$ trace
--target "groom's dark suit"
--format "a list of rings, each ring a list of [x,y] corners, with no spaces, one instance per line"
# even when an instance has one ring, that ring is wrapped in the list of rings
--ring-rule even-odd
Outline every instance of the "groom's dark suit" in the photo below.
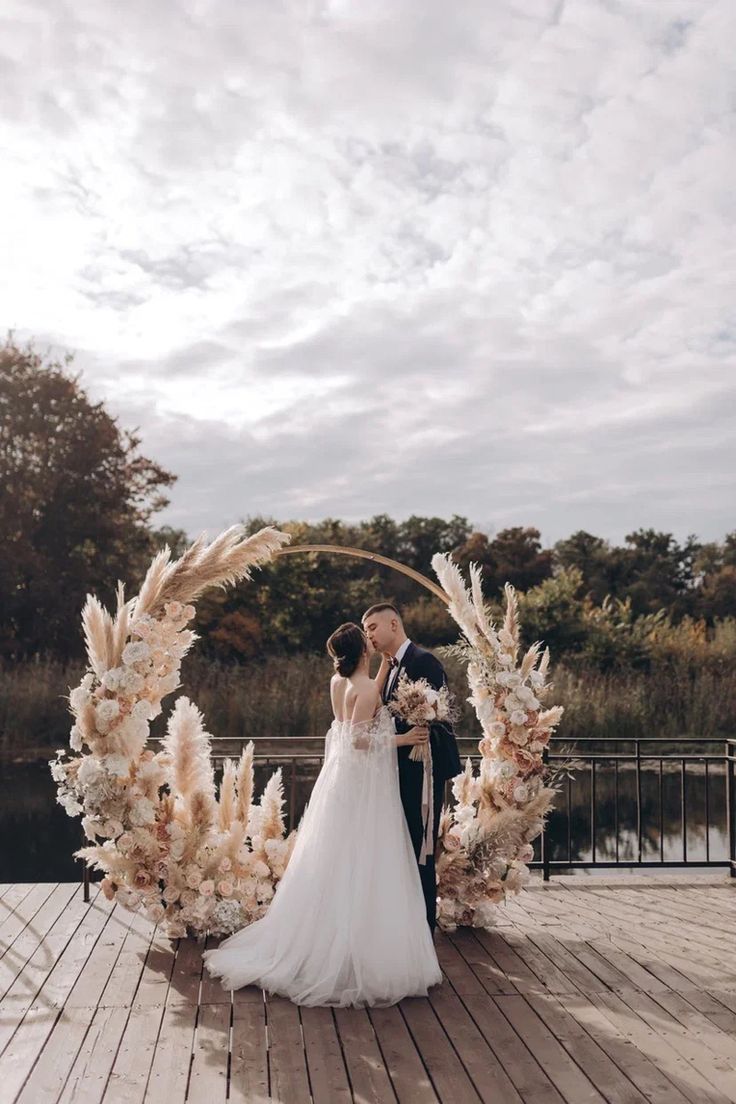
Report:
[[[430,725],[430,739],[432,754],[434,802],[434,820],[433,839],[436,840],[443,799],[445,781],[461,772],[460,758],[452,725],[445,722],[437,722]],[[421,802],[423,776],[423,764],[410,759],[411,746],[399,746],[397,750],[401,799],[415,852],[418,860],[423,834]],[[434,655],[410,642],[394,675],[390,672],[384,687],[383,698],[384,704],[394,698],[402,670],[411,681],[425,679],[434,689],[440,689],[447,680],[443,666]],[[419,868],[430,928],[433,932],[436,925],[436,883],[435,860],[433,854]],[[396,726],[398,732],[406,732],[411,726],[397,717]]]

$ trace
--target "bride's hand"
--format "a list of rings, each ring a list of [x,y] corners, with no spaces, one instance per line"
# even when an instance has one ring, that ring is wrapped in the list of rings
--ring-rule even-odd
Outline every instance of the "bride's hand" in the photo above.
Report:
[[[405,733],[397,736],[397,745],[402,746],[426,745],[429,738],[429,729],[425,726],[415,726]]]

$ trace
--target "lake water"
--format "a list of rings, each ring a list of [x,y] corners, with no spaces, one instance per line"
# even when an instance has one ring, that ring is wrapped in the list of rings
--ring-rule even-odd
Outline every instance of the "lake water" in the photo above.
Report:
[[[81,864],[71,853],[88,842],[83,839],[80,818],[69,818],[55,800],[56,788],[46,763],[3,766],[0,770],[0,882],[33,881],[69,881],[81,878]],[[680,803],[681,777],[679,764],[666,766],[662,779],[662,805],[658,773],[654,767],[642,769],[643,859],[674,861],[683,858],[683,829]],[[616,858],[616,819],[618,823],[619,859],[623,864],[636,859],[636,785],[634,768],[620,765],[617,802],[613,768],[599,764],[596,773],[596,858],[611,860]],[[549,831],[552,860],[585,860],[591,857],[591,789],[589,768],[578,770],[570,786],[571,818],[567,817],[567,782],[563,786],[556,809],[550,814]],[[688,860],[701,863],[706,857],[705,773],[702,764],[690,763],[687,768],[686,783],[688,813],[685,834]],[[709,764],[709,820],[708,834],[711,860],[728,858],[725,776],[722,764]],[[288,765],[284,772],[287,807],[293,798],[294,822],[298,823],[318,768],[313,764],[300,764],[292,784]],[[256,791],[259,795],[274,767],[258,763],[256,770]],[[535,857],[539,858],[539,839],[535,845]]]

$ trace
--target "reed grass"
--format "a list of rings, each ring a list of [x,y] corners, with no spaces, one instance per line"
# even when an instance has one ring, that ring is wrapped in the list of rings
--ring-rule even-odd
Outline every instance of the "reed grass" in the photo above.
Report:
[[[695,667],[690,663],[669,661],[648,672],[601,673],[594,670],[568,669],[561,662],[552,670],[552,689],[549,704],[562,704],[566,709],[557,734],[567,740],[585,736],[603,740],[656,737],[718,740],[736,736],[736,669],[732,663]],[[208,731],[214,735],[246,739],[259,735],[276,737],[324,734],[331,720],[329,681],[333,667],[326,656],[272,657],[237,667],[210,661],[194,652],[182,664],[182,688],[176,693],[191,697],[204,714]],[[41,659],[0,668],[0,758],[9,761],[30,761],[51,756],[56,748],[66,746],[71,719],[64,696],[81,680],[82,666]],[[459,736],[479,737],[479,727],[467,699],[468,693],[463,670],[455,660],[445,660],[450,683],[461,711],[456,730]],[[154,735],[163,735],[164,715],[154,723]],[[170,711],[174,698],[165,701],[165,715]]]

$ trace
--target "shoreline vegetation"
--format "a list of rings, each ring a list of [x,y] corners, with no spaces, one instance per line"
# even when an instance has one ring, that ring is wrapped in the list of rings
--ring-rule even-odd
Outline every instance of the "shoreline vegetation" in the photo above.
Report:
[[[604,740],[650,736],[721,740],[736,735],[736,529],[720,540],[680,539],[647,526],[630,531],[621,545],[580,529],[544,548],[538,528],[524,524],[487,532],[466,516],[376,515],[353,523],[329,516],[319,521],[251,516],[238,522],[251,535],[268,525],[290,532],[292,546],[322,544],[379,552],[431,578],[434,553],[450,553],[461,571],[478,564],[491,621],[502,617],[501,595],[507,582],[516,589],[524,649],[539,639],[551,653],[554,703],[566,707],[557,745],[584,736]],[[109,609],[116,604],[116,582],[135,595],[153,557],[166,545],[177,559],[192,545],[186,531],[156,524],[178,475],[140,452],[141,439],[87,395],[69,352],[59,361],[27,344],[21,348],[10,333],[0,349],[0,395],[12,447],[0,451],[0,521],[7,538],[0,547],[0,762],[40,762],[67,746],[72,719],[66,695],[81,681],[84,665],[79,617],[88,593]],[[331,669],[323,643],[349,610],[356,615],[380,598],[399,604],[409,637],[435,649],[457,640],[457,627],[447,610],[412,579],[385,566],[346,556],[309,555],[274,560],[260,568],[256,580],[208,590],[196,603],[197,649],[184,659],[180,688],[166,699],[166,715],[155,718],[151,735],[161,737],[176,695],[187,694],[203,713],[209,732],[220,737],[323,735],[331,721],[328,686]],[[461,716],[456,730],[466,740],[480,739],[480,729],[469,707],[466,673],[448,658],[446,664]]]
[[[670,657],[646,671],[618,670],[605,672],[558,662],[553,672],[550,704],[563,704],[566,712],[558,736],[567,743],[586,736],[606,741],[653,737],[720,741],[736,736],[736,666],[725,657],[714,663],[697,664],[682,657]],[[206,730],[214,736],[247,740],[256,737],[322,736],[331,723],[329,680],[332,668],[328,658],[319,655],[273,656],[239,665],[227,664],[193,653],[183,660],[181,687],[166,699],[164,713],[152,724],[151,736],[163,736],[167,717],[177,697],[186,693],[204,714]],[[57,748],[67,748],[72,719],[65,697],[83,676],[83,663],[64,663],[50,658],[0,666],[0,763],[34,763],[52,758]],[[480,728],[469,704],[466,679],[462,665],[438,652],[444,663],[460,715],[455,727],[459,738],[480,739]]]

